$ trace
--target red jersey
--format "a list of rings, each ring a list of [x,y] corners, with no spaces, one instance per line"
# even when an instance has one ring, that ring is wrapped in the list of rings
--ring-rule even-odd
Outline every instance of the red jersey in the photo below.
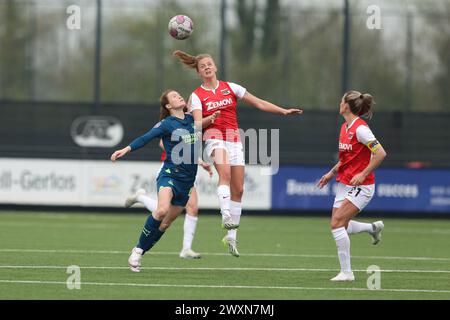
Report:
[[[214,120],[214,122],[204,129],[203,136],[203,140],[214,139],[218,139],[233,142],[240,142],[240,136],[238,128],[236,109],[237,103],[237,99],[242,97],[245,92],[245,88],[234,84],[222,81],[218,81],[218,85],[216,89],[210,90],[200,87],[195,90],[194,93],[200,101],[202,110],[202,116],[206,117],[211,115],[215,112],[219,110],[221,111],[220,115]],[[238,89],[233,90],[231,86]],[[237,95],[236,90],[238,91],[240,96]],[[192,109],[195,109],[194,104]]]
[[[338,169],[338,174],[336,180],[344,184],[349,185],[352,178],[357,174],[363,171],[369,164],[371,157],[371,151],[369,147],[359,141],[358,140],[356,132],[359,126],[364,126],[368,127],[367,123],[363,120],[358,118],[348,127],[345,122],[341,127],[339,139],[339,157],[340,165]],[[375,176],[372,171],[361,184],[366,185],[375,184]]]
[[[164,149],[161,154],[160,160],[162,161],[162,162],[166,160],[166,152]]]

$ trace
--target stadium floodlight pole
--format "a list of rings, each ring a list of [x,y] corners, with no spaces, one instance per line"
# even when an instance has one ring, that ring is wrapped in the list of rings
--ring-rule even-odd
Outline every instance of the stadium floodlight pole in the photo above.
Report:
[[[221,27],[220,46],[220,68],[219,72],[222,79],[226,79],[226,0],[221,0],[221,6],[220,10],[221,20]]]
[[[349,82],[349,70],[350,36],[350,15],[349,0],[344,0],[344,6],[343,11],[344,17],[343,36],[342,59],[342,95],[348,90]]]
[[[101,13],[102,9],[102,0],[97,0],[97,6],[96,29],[96,43],[95,52],[94,85],[94,102],[95,106],[99,107],[101,97],[100,92],[101,88],[100,84],[101,78],[101,33],[102,17]]]

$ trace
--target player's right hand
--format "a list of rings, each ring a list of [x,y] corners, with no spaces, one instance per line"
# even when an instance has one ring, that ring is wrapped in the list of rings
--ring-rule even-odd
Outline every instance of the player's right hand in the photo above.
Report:
[[[328,172],[328,173],[322,176],[317,185],[318,188],[321,189],[333,178],[333,175]]]
[[[201,165],[203,169],[207,171],[210,177],[212,177],[213,173],[211,166],[211,165],[205,162],[202,162]]]
[[[292,115],[301,114],[303,113],[303,109],[293,108],[289,108],[291,109],[285,109],[284,111],[284,115]]]
[[[214,120],[220,115],[220,111],[218,111],[214,112],[211,116],[211,123],[214,123]]]
[[[122,157],[130,151],[131,151],[131,148],[128,146],[124,148],[116,151],[111,155],[111,161],[116,161],[117,159]]]

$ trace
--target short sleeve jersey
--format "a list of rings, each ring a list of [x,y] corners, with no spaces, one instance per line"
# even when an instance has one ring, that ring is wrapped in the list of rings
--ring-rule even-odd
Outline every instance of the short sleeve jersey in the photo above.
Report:
[[[246,92],[245,88],[237,84],[229,82],[219,81],[216,89],[207,89],[201,86],[194,91],[191,96],[191,106],[189,111],[198,110],[202,110],[202,116],[206,117],[211,115],[215,112],[220,110],[220,115],[208,127],[204,129],[203,136],[203,140],[214,139],[218,139],[232,142],[236,142],[240,141],[240,137],[238,127],[236,108],[237,106],[237,100],[242,99]]]
[[[380,146],[372,132],[365,121],[357,117],[348,127],[346,123],[342,124],[339,139],[339,157],[340,165],[338,169],[338,174],[336,180],[344,184],[349,185],[352,178],[357,174],[363,171],[369,164],[371,157],[371,150],[374,151]],[[362,185],[367,185],[375,183],[375,176],[372,171],[362,183]]]

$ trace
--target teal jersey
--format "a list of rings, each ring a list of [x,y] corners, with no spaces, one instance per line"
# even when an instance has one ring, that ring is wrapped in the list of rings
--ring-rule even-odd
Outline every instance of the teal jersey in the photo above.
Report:
[[[196,133],[194,127],[194,120],[191,114],[185,114],[184,119],[170,116],[159,122],[150,130],[146,133],[133,141],[130,145],[132,151],[136,150],[144,146],[150,141],[155,138],[161,138],[163,143],[167,155],[160,173],[180,180],[187,181],[194,181],[196,176],[198,165],[198,159],[200,147],[200,133]]]

